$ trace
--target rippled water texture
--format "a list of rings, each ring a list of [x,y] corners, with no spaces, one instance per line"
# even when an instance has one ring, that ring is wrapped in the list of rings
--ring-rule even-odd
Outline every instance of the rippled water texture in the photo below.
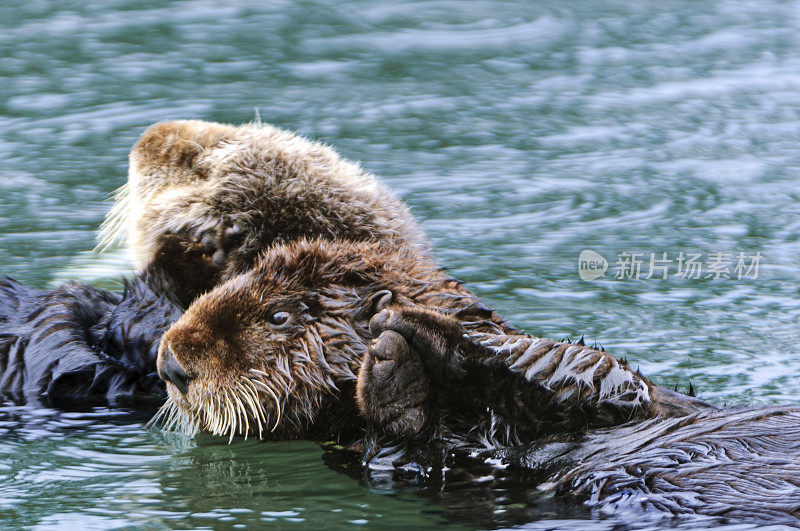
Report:
[[[264,120],[327,141],[385,178],[421,218],[443,262],[516,324],[547,336],[585,336],[636,362],[660,384],[693,383],[702,396],[720,403],[797,401],[800,391],[797,289],[800,209],[797,175],[800,162],[800,1],[674,2],[555,1],[551,2],[227,2],[69,1],[5,0],[0,13],[0,271],[42,287],[76,278],[111,285],[129,269],[123,253],[90,254],[109,194],[125,180],[127,151],[146,125],[158,120],[190,117],[229,122],[249,121],[258,107]],[[496,486],[496,512],[478,517],[416,494],[369,488],[325,465],[320,448],[310,443],[271,444],[203,438],[190,442],[145,431],[144,419],[103,411],[66,413],[9,403],[0,409],[0,517],[5,525],[57,526],[60,520],[91,526],[231,526],[265,521],[323,526],[352,524],[425,525],[455,520],[467,526],[520,522],[504,515],[504,505],[525,504]],[[576,260],[581,249],[593,249],[613,263],[619,253],[762,253],[758,279],[614,280],[581,281]],[[526,518],[554,518],[557,514],[527,512]]]

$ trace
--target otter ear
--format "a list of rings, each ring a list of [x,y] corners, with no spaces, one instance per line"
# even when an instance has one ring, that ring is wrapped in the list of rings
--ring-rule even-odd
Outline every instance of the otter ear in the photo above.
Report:
[[[393,293],[389,290],[382,290],[372,294],[365,300],[364,309],[371,316],[376,314],[388,306],[393,301]]]

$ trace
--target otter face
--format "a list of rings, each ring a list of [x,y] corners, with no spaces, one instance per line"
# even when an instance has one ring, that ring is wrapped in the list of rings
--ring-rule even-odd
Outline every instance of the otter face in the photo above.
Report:
[[[157,260],[170,263],[164,272],[184,305],[222,281],[251,268],[259,252],[276,241],[290,241],[302,237],[321,236],[354,240],[395,240],[419,250],[428,250],[427,242],[406,207],[358,165],[343,160],[330,148],[268,125],[252,124],[239,127],[199,121],[177,121],[154,124],[144,133],[131,150],[128,183],[119,191],[116,202],[102,229],[102,242],[109,243],[126,237],[134,264],[140,269]],[[181,259],[172,259],[176,240],[186,251]]]
[[[392,292],[380,288],[369,275],[336,274],[337,261],[344,256],[313,256],[312,243],[274,247],[254,270],[235,277],[198,298],[162,338],[157,362],[159,374],[167,383],[169,399],[161,414],[166,428],[175,427],[191,433],[202,430],[221,435],[254,435],[280,440],[306,437],[322,416],[339,407],[341,384],[355,381],[359,365],[370,340],[369,319],[392,301]],[[326,269],[333,275],[326,278]]]
[[[354,424],[359,418],[356,401],[356,374],[375,334],[370,328],[370,319],[391,303],[452,312],[469,319],[470,308],[482,308],[476,298],[437,268],[419,259],[416,252],[387,242],[304,239],[267,248],[253,269],[230,279],[197,299],[162,338],[157,363],[160,376],[167,381],[169,399],[158,418],[167,427],[191,433],[201,430],[232,436],[254,434],[275,439],[330,437],[336,432],[332,425]],[[477,319],[486,319],[480,310]]]
[[[335,394],[335,372],[325,370],[320,333],[301,294],[271,286],[269,290],[247,285],[252,280],[238,277],[198,299],[163,338],[158,357],[159,374],[166,381],[170,400],[178,406],[198,428],[217,434],[256,434],[260,437],[274,432],[275,437],[283,439],[299,437],[312,423],[323,402]]]

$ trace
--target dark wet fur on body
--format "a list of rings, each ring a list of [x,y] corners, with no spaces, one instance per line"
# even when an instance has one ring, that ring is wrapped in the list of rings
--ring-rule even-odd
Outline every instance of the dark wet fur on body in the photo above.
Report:
[[[156,373],[156,359],[159,339],[165,330],[180,317],[181,311],[171,298],[158,291],[156,278],[142,274],[126,284],[121,294],[74,282],[52,290],[36,290],[8,278],[0,282],[0,393],[17,396],[29,395],[50,397],[95,398],[116,403],[132,399],[162,400],[165,393],[164,385]]]
[[[416,261],[414,253],[386,243],[333,241],[317,239],[272,246],[254,270],[228,281],[197,300],[164,337],[159,363],[176,361],[191,384],[184,390],[168,385],[172,399],[198,428],[226,434],[255,434],[276,439],[308,437],[309,430],[319,433],[333,419],[318,414],[319,409],[342,400],[341,386],[356,383],[357,410],[341,410],[352,421],[364,416],[370,428],[413,439],[467,433],[509,444],[546,434],[619,424],[634,419],[691,412],[711,406],[682,395],[662,395],[657,387],[605,352],[578,345],[525,336],[516,331],[457,282],[432,265]],[[236,404],[242,384],[255,390]],[[219,395],[232,395],[231,404],[219,403]],[[406,363],[397,365],[398,351]],[[252,397],[258,412],[246,401]],[[286,322],[270,322],[276,315]]]

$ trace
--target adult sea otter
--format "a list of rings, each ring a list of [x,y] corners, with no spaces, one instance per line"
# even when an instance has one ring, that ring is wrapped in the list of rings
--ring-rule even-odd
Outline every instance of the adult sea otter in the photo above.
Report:
[[[480,463],[490,459],[528,475],[531,488],[584,502],[604,514],[633,510],[670,516],[701,516],[770,524],[800,525],[800,408],[793,406],[722,410],[704,402],[656,386],[608,354],[585,346],[504,332],[483,306],[439,270],[415,263],[413,256],[377,242],[335,242],[317,238],[272,246],[255,268],[202,295],[164,336],[157,361],[171,398],[163,410],[165,423],[193,433],[199,429],[229,436],[251,434],[273,439],[337,437],[337,442],[358,452],[367,468],[374,462],[404,470],[446,470],[452,459],[465,456]]]
[[[4,390],[19,388],[19,381],[46,383],[21,389],[48,393],[101,391],[114,397],[115,389],[147,390],[153,371],[152,354],[158,346],[160,374],[169,382],[170,404],[163,410],[165,422],[188,430],[203,429],[230,436],[251,434],[274,438],[336,438],[360,450],[369,461],[383,455],[373,435],[389,437],[423,460],[450,450],[479,455],[482,447],[518,466],[554,475],[544,487],[566,495],[581,495],[604,507],[620,492],[647,495],[672,469],[659,469],[635,451],[645,446],[615,446],[617,461],[593,449],[609,438],[632,441],[649,433],[652,456],[672,451],[667,434],[673,429],[705,445],[725,415],[709,404],[657,387],[608,354],[585,346],[524,336],[436,268],[425,241],[404,206],[355,166],[342,161],[330,150],[265,126],[230,127],[200,122],[177,122],[151,127],[132,150],[131,182],[107,226],[107,235],[126,230],[141,273],[126,296],[113,295],[78,286],[39,295],[10,282],[0,292],[0,343],[9,377],[3,379]],[[775,470],[794,467],[792,409],[783,414],[744,415],[740,420],[754,427],[782,425],[783,432],[773,437],[769,456],[785,455]],[[768,500],[758,507],[746,505],[741,510],[757,520],[792,518],[792,508]],[[685,481],[672,491],[672,499],[694,488],[686,467],[714,465],[695,452],[674,460]],[[752,473],[751,481],[771,477],[752,456],[730,453]],[[63,364],[75,370],[58,372],[67,351],[83,341],[92,353]],[[692,514],[711,514],[711,504],[698,496],[699,503],[682,505]],[[610,483],[592,473],[615,463],[631,463],[609,473]],[[159,334],[187,306],[189,311],[168,331],[159,347]],[[118,334],[119,344],[107,341],[110,330],[132,330],[135,334]],[[44,368],[25,381],[29,364]],[[718,437],[729,442],[734,430],[719,430]],[[115,378],[123,366],[131,378]]]

